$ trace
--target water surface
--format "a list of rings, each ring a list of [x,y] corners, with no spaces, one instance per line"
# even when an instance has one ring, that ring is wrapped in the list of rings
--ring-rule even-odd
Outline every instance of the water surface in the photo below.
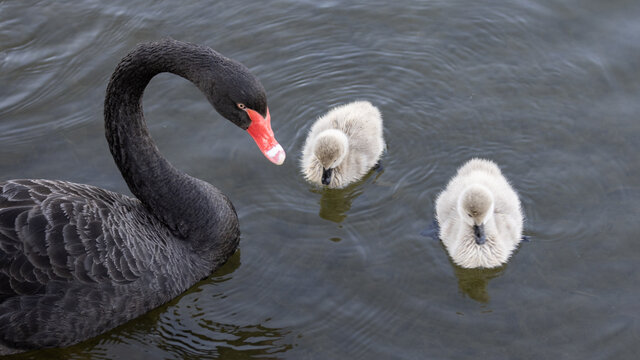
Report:
[[[640,115],[640,4],[632,1],[412,1],[328,2],[276,0],[259,3],[221,0],[213,3],[156,1],[149,5],[120,1],[47,2],[26,0],[0,2],[0,179],[43,178],[71,180],[130,194],[110,156],[103,133],[102,104],[109,75],[121,57],[137,43],[167,36],[207,45],[246,64],[266,87],[275,135],[289,155],[281,168],[267,162],[246,134],[216,114],[196,88],[183,79],[164,74],[154,79],[144,96],[145,115],[159,148],[178,168],[218,186],[232,199],[239,214],[243,234],[239,250],[222,269],[168,304],[106,334],[67,349],[46,350],[16,356],[23,359],[215,358],[350,359],[395,358],[536,358],[576,359],[633,358],[640,349],[639,281]],[[525,232],[532,240],[522,245],[506,266],[488,270],[463,270],[452,264],[439,240],[420,233],[433,222],[435,198],[461,163],[476,155],[495,159],[521,196],[526,217]],[[380,169],[348,189],[326,191],[306,184],[299,173],[299,154],[312,121],[333,106],[359,99],[369,100],[382,110],[388,147]]]

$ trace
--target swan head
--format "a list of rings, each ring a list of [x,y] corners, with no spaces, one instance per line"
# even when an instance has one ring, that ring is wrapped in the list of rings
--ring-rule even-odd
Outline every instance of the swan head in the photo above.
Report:
[[[463,222],[472,227],[476,244],[481,245],[486,242],[485,225],[492,217],[494,210],[494,199],[490,190],[484,186],[478,184],[474,184],[466,188],[459,196],[457,207],[458,213]]]
[[[273,163],[280,165],[284,162],[286,155],[282,147],[275,138],[271,125],[271,120],[264,88],[258,79],[242,64],[232,59],[226,58],[216,53],[219,57],[216,62],[214,59],[208,76],[200,76],[198,83],[199,88],[206,94],[207,98],[219,114],[248,132],[264,155]],[[220,63],[219,58],[224,59]]]
[[[341,164],[347,155],[349,145],[347,136],[343,132],[336,129],[329,129],[320,133],[316,139],[313,148],[314,155],[318,160],[321,165],[323,170],[321,182],[325,185],[329,185],[331,182],[333,174],[333,170]]]

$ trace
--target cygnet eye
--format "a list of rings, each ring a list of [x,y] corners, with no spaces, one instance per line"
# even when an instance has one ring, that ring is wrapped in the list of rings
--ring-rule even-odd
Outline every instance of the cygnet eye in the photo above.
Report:
[[[468,215],[467,213],[468,217],[472,217],[472,216],[469,212]]]
[[[246,105],[242,103],[237,103],[237,107],[242,110],[245,110],[246,109]]]

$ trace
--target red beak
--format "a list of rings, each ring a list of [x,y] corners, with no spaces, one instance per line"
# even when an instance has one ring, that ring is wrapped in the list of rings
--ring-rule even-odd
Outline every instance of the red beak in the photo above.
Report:
[[[265,156],[272,162],[277,165],[280,165],[284,162],[286,155],[282,147],[276,140],[272,131],[270,122],[271,122],[269,111],[267,107],[267,114],[266,118],[262,117],[258,112],[247,108],[246,111],[251,120],[251,124],[247,130]]]

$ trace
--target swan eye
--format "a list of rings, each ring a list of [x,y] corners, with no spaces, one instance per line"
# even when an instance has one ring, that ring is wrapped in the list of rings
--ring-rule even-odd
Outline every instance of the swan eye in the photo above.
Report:
[[[242,110],[245,110],[246,109],[246,105],[242,103],[237,103],[237,107]]]

